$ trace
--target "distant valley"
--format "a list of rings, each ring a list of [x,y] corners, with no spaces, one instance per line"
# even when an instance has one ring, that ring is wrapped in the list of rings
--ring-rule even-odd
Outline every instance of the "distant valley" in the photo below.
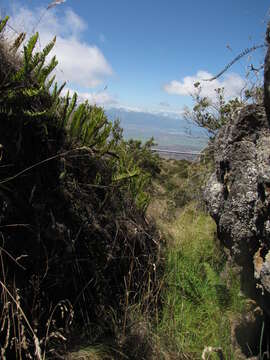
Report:
[[[156,144],[160,148],[177,151],[201,151],[206,146],[208,139],[207,133],[195,124],[186,120],[175,114],[167,113],[159,113],[155,114],[146,112],[132,111],[121,108],[110,108],[105,111],[109,119],[113,121],[119,119],[124,130],[124,137],[127,139],[132,138],[144,141],[152,137],[154,137]]]

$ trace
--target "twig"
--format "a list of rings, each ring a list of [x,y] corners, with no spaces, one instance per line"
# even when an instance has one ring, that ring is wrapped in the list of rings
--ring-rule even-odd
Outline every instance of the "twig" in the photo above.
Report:
[[[0,182],[0,185],[4,184],[17,178],[27,172],[43,164],[58,158],[64,156],[68,155],[70,153],[77,151],[83,150],[90,151],[90,149],[85,146],[79,148],[77,148],[64,152],[60,154],[55,155],[49,158],[43,160],[35,164],[31,165],[31,166],[8,178]]]
[[[39,344],[39,340],[36,335],[27,318],[19,303],[16,300],[4,283],[1,281],[0,280],[0,284],[5,291],[6,291],[13,301],[18,309],[20,310],[21,314],[25,321],[29,329],[32,334],[34,339],[35,349],[35,355],[36,355],[38,360],[42,360],[40,347]]]
[[[262,45],[254,45],[253,47],[245,49],[242,53],[237,56],[228,64],[227,64],[225,68],[216,75],[213,77],[209,79],[202,79],[202,81],[211,81],[215,80],[225,73],[231,66],[243,57],[251,52],[252,52],[260,48],[262,48],[266,46],[265,44],[260,44]]]
[[[26,270],[25,266],[24,268],[20,263],[19,265],[18,258],[16,259],[8,252],[4,249],[5,248],[0,247],[0,253],[3,251],[6,255],[12,259],[18,266],[24,270]]]
[[[28,224],[9,224],[11,225],[6,225],[0,226],[0,229],[8,228],[17,227],[29,227],[32,225]]]

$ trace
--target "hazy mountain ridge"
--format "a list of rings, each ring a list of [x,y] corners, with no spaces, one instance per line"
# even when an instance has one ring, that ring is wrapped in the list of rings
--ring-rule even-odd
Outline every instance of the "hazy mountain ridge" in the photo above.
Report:
[[[158,145],[164,148],[185,151],[200,150],[207,145],[208,138],[207,133],[192,122],[182,118],[177,113],[151,113],[128,110],[121,108],[110,108],[105,111],[110,120],[114,121],[115,119],[119,119],[124,130],[124,138],[136,138],[142,140],[146,140],[153,136]]]

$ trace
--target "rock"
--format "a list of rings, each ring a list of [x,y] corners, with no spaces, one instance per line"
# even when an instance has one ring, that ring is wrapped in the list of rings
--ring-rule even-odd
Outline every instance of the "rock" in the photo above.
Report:
[[[259,357],[253,355],[260,353],[260,348],[258,339],[260,339],[261,332],[263,320],[263,314],[260,308],[256,307],[256,303],[254,308],[249,309],[249,311],[244,314],[239,315],[238,317],[231,320],[231,340],[232,348],[234,352],[235,358],[240,360],[248,359],[250,360],[259,359]]]
[[[269,122],[270,120],[270,45],[270,22],[268,22],[265,39],[268,46],[268,47],[265,58],[264,67],[264,104]]]
[[[267,52],[265,57],[264,72],[264,98],[263,105],[249,105],[239,110],[232,117],[220,130],[214,141],[214,151],[215,171],[210,178],[205,190],[204,195],[209,211],[217,225],[218,236],[229,254],[228,265],[236,267],[241,276],[242,290],[255,307],[245,314],[241,314],[238,319],[233,319],[231,326],[232,344],[238,359],[261,359],[261,353],[265,347],[265,340],[269,341],[270,311],[270,125],[270,21],[267,26],[266,37]]]
[[[233,261],[240,267],[243,289],[250,297],[255,298],[265,311],[270,315],[270,187],[270,132],[269,123],[263,107],[259,105],[248,105],[233,116],[231,120],[221,129],[214,142],[215,171],[207,184],[204,195],[208,208],[217,225],[218,235],[225,247],[229,249]]]

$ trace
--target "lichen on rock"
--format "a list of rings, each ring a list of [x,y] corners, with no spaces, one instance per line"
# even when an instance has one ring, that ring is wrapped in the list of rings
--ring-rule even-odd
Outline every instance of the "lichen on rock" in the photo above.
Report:
[[[218,235],[224,246],[230,249],[230,253],[235,263],[242,267],[242,274],[243,286],[251,296],[260,297],[260,303],[266,303],[262,297],[262,293],[266,296],[270,295],[270,264],[267,257],[270,247],[269,227],[270,221],[270,132],[269,123],[263,107],[258,105],[248,105],[237,114],[221,129],[214,142],[215,170],[206,187],[204,195],[210,213],[217,223]],[[266,306],[268,313],[270,313],[270,307]]]

